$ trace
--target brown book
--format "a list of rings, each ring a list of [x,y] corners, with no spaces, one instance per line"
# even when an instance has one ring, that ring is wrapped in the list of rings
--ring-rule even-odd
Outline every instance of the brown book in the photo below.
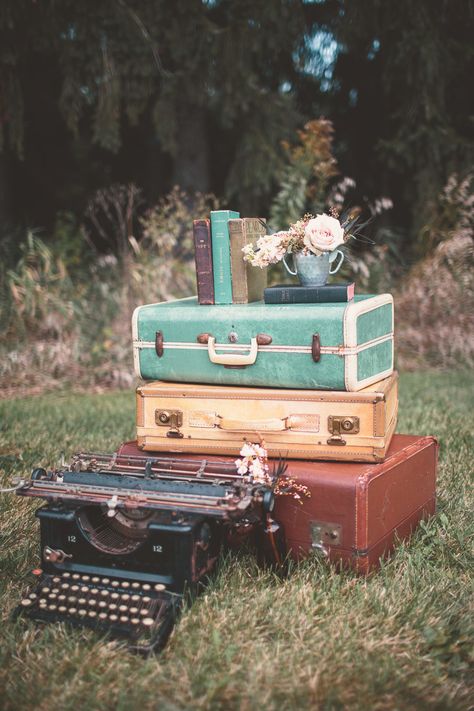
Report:
[[[242,248],[249,243],[255,243],[257,239],[266,233],[266,220],[261,218],[242,218],[229,220],[230,249],[231,254],[232,288],[232,302],[240,304],[263,300],[263,292],[267,282],[267,270],[252,266],[249,262],[244,262]]]
[[[214,304],[214,291],[211,238],[210,223],[209,219],[193,220],[193,230],[195,250],[196,275],[198,300],[200,304]]]

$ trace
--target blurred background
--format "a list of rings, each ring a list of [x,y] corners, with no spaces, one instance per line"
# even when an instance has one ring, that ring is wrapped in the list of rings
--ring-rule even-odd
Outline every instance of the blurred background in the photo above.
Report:
[[[133,380],[129,323],[134,305],[196,293],[191,222],[217,207],[239,210],[242,216],[266,216],[272,230],[284,228],[307,212],[353,208],[370,221],[364,238],[351,244],[343,277],[356,279],[358,292],[392,291],[396,299],[398,366],[405,369],[471,366],[474,360],[473,224],[474,208],[473,147],[474,3],[469,0],[161,0],[2,0],[0,11],[0,393],[33,393],[62,385],[83,388],[131,387]]]

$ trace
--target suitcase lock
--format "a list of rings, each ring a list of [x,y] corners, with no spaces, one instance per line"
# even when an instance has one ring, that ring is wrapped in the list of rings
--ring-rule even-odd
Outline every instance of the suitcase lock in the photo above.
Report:
[[[316,521],[311,521],[311,546],[313,550],[320,553],[326,557],[329,555],[328,545],[340,545],[342,537],[342,527],[340,524]]]
[[[346,445],[346,440],[342,438],[342,434],[357,434],[360,430],[360,422],[359,417],[353,416],[328,416],[328,430],[333,436],[327,440],[327,444],[331,445],[342,446]]]
[[[182,438],[183,434],[179,432],[179,428],[182,426],[183,420],[183,416],[182,411],[176,410],[155,410],[155,421],[158,426],[166,427],[170,428],[166,435],[168,438]]]

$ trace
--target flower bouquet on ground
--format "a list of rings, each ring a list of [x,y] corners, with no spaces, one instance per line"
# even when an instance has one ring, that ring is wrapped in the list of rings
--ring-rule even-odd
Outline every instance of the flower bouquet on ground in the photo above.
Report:
[[[358,224],[358,215],[354,216],[350,213],[340,219],[334,210],[331,214],[319,214],[315,216],[307,214],[301,219],[290,225],[288,231],[281,231],[260,237],[255,245],[249,244],[243,248],[244,259],[256,267],[264,268],[282,261],[289,274],[299,277],[302,286],[321,286],[326,284],[329,275],[335,274],[341,268],[344,258],[344,253],[340,248],[361,229],[362,225]],[[291,269],[286,260],[291,253],[295,269]]]

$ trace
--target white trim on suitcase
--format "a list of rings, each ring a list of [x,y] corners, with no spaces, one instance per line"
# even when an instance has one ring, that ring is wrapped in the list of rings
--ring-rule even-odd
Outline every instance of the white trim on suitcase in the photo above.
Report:
[[[347,356],[345,360],[345,386],[347,391],[354,391],[370,385],[388,376],[393,372],[394,360],[393,347],[392,352],[391,366],[383,372],[378,373],[363,380],[358,380],[357,374],[358,366],[357,353],[365,349],[357,347],[357,318],[361,315],[387,304],[391,304],[392,308],[392,325],[393,323],[393,298],[391,294],[383,294],[374,297],[366,301],[356,302],[350,302],[344,311],[343,322],[344,342],[348,350]],[[363,347],[371,347],[390,339],[393,340],[393,331],[385,336],[365,343]]]
[[[133,351],[133,356],[134,370],[137,377],[142,378],[140,364],[140,350],[134,345],[139,342],[138,340],[138,319],[139,311],[143,307],[139,306],[134,309],[132,316],[132,329]]]
[[[392,339],[394,334],[390,333],[359,345],[351,348],[340,346],[321,346],[320,350],[322,354],[329,354],[338,355],[342,357],[354,355],[355,356],[362,351],[379,344]],[[311,354],[312,350],[311,346],[268,345],[258,346],[258,352],[269,352],[293,354],[291,353]],[[164,350],[208,350],[208,345],[195,342],[174,342],[168,341],[163,344]],[[230,344],[216,344],[216,350],[236,351],[239,352],[249,350],[246,344]],[[155,343],[151,341],[144,341],[134,340],[133,345],[135,350],[142,349],[155,349]],[[376,380],[382,379],[377,376]]]

